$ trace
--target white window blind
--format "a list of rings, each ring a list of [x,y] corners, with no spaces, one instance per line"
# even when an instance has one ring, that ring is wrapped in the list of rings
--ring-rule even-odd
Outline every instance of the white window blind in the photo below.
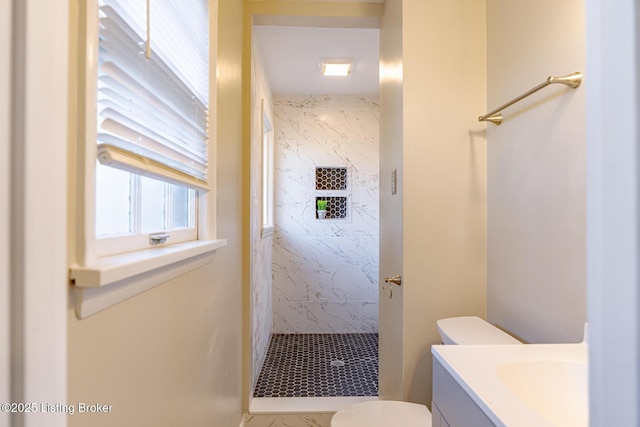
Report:
[[[97,106],[97,124],[98,160],[103,164],[198,190],[206,190],[207,164],[208,88],[208,43],[209,37],[207,0],[134,0],[99,0],[99,56]],[[150,40],[150,54],[147,58],[147,44]]]

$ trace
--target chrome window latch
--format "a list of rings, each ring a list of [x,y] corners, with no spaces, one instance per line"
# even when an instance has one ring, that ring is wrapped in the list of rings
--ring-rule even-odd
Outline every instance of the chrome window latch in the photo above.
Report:
[[[157,245],[165,243],[170,236],[170,234],[166,233],[155,233],[149,235],[149,241],[151,245]]]

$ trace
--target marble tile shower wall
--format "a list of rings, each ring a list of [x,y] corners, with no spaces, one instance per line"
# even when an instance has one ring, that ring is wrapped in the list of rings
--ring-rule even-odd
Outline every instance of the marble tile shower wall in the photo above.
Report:
[[[344,333],[377,332],[378,318],[378,264],[379,114],[378,97],[340,96],[280,96],[274,99],[275,149],[275,222],[273,265],[274,333]],[[315,168],[323,166],[347,167],[349,184],[349,206],[347,219],[316,220],[315,209]]]
[[[252,62],[252,103],[251,178],[251,226],[250,231],[252,248],[251,273],[251,305],[252,365],[252,386],[256,382],[267,351],[271,335],[273,322],[272,295],[272,276],[271,271],[273,247],[272,236],[262,236],[262,202],[261,198],[262,178],[262,101],[264,100],[265,113],[273,124],[272,103],[272,96],[259,46],[254,39]]]

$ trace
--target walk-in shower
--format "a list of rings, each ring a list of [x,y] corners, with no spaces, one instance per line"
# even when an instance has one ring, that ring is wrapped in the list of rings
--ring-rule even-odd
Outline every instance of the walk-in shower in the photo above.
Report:
[[[271,300],[272,335],[254,341],[256,377],[253,397],[278,397],[377,396],[378,266],[378,148],[379,108],[377,97],[322,95],[277,97],[273,100],[274,156],[274,219]],[[318,200],[326,201],[326,215],[317,215]],[[265,298],[256,295],[253,301],[266,303]],[[257,379],[258,366],[262,371]]]

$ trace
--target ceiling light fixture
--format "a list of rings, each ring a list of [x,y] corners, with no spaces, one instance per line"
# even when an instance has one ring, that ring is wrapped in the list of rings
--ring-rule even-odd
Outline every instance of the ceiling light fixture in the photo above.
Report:
[[[321,71],[324,76],[348,76],[351,71],[353,60],[352,58],[321,58],[320,65]]]

